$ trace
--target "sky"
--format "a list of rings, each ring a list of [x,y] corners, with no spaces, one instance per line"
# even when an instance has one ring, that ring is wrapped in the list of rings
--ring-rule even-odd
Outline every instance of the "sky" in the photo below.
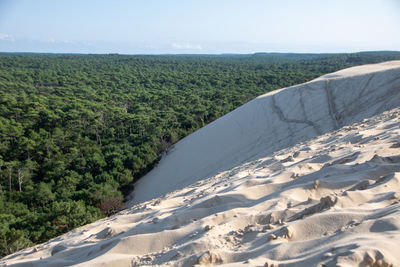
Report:
[[[94,53],[147,54],[207,54],[273,52],[324,53],[393,50],[400,51],[400,0],[107,0],[0,0],[0,52]]]

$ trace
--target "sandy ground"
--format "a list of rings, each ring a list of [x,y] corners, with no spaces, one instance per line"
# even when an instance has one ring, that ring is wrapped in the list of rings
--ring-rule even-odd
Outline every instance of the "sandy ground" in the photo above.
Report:
[[[0,265],[13,266],[178,266],[209,265],[250,266],[400,266],[400,107],[381,112],[385,98],[375,97],[386,84],[393,100],[400,95],[400,87],[391,87],[381,79],[392,76],[383,74],[392,68],[383,68],[382,64],[375,68],[371,66],[364,67],[364,72],[352,69],[325,76],[313,81],[326,83],[326,79],[343,79],[337,83],[344,85],[354,83],[341,77],[365,76],[361,87],[363,103],[370,103],[371,109],[362,116],[334,92],[331,96],[336,96],[335,107],[327,108],[341,114],[356,114],[334,119],[327,115],[325,121],[326,129],[334,128],[328,132],[318,134],[314,125],[303,127],[316,136],[307,140],[290,140],[296,144],[273,151],[268,150],[261,144],[253,149],[254,153],[249,161],[247,151],[241,163],[199,181],[194,176],[191,184],[147,201],[141,202],[113,216],[82,227],[47,242],[6,257],[0,260]],[[275,100],[305,87],[298,86],[263,96],[258,99],[270,98],[275,94]],[[301,123],[294,122],[289,109],[282,108],[282,114],[289,124],[308,124],[303,121],[313,121],[311,112]],[[380,74],[369,75],[367,71],[374,71],[380,68],[383,76],[374,82]],[[175,180],[164,179],[158,181],[166,187]],[[376,95],[366,98],[368,89]],[[361,117],[367,117],[354,123],[348,123]],[[274,142],[284,136],[284,129]],[[378,115],[368,116],[372,109]],[[315,124],[324,126],[323,120]],[[303,130],[291,128],[297,133]],[[242,155],[237,154],[238,161]]]

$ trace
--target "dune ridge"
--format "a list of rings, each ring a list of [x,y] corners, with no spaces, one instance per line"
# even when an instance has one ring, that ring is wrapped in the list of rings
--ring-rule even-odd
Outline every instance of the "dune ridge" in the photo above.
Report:
[[[353,68],[324,76],[311,82],[262,96],[226,116],[209,127],[222,127],[221,131],[229,130],[228,119],[243,116],[239,126],[244,124],[253,110],[255,116],[247,125],[253,125],[256,132],[276,126],[277,132],[274,146],[268,138],[274,135],[257,136],[252,147],[229,157],[236,165],[214,173],[203,179],[193,176],[190,184],[170,191],[155,198],[137,203],[113,216],[82,227],[47,242],[2,258],[0,265],[11,266],[180,266],[207,265],[252,266],[400,266],[400,174],[400,61]],[[187,138],[166,157],[163,163],[173,161],[180,147],[190,147],[187,142],[207,137],[208,133],[203,130],[199,137]],[[252,124],[266,112],[275,109],[269,127]],[[315,100],[325,97],[320,109],[308,110],[314,93]],[[311,97],[296,102],[303,93],[308,90]],[[180,181],[158,179],[161,185]],[[250,132],[246,129],[241,133],[242,139]],[[232,152],[243,148],[233,144]],[[329,94],[324,93],[320,86],[328,88]],[[337,93],[345,93],[347,97],[339,98]],[[323,115],[326,120],[317,120]],[[292,139],[285,140],[292,133]],[[284,146],[273,151],[269,149]]]
[[[386,63],[357,66],[326,75],[309,82],[262,95],[188,136],[176,144],[152,171],[135,184],[135,189],[131,196],[131,204],[139,203],[189,185],[197,181],[261,156],[268,155],[273,152],[312,138],[369,117],[398,106],[400,102],[400,61],[391,61]],[[174,181],[164,183],[163,180]]]

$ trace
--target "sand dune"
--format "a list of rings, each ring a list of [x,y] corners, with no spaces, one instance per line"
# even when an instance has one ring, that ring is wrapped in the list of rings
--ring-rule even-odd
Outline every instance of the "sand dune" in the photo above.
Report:
[[[321,134],[326,133],[398,106],[400,102],[400,61],[391,61],[386,63],[354,67],[326,75],[307,83],[279,90],[260,96],[194,133],[177,143],[161,161],[158,166],[142,179],[136,183],[131,203],[139,203],[189,185],[198,180],[214,175],[218,172],[227,170],[244,162],[257,158],[310,139]],[[175,181],[171,182],[159,183],[163,180]]]
[[[150,196],[135,195],[131,207],[113,216],[82,227],[42,244],[3,258],[0,265],[15,266],[177,266],[209,265],[252,266],[400,266],[400,154],[400,62],[389,63],[352,68],[324,76],[309,83],[285,89],[259,97],[180,142],[148,177],[136,187]],[[172,169],[179,167],[175,177]],[[201,140],[210,142],[202,147]],[[191,154],[190,148],[200,149]],[[152,187],[156,180],[160,186]],[[217,160],[222,157],[221,167]],[[183,160],[180,166],[176,165],[179,160]],[[228,152],[219,150],[228,147]],[[189,176],[193,167],[193,177]],[[253,127],[255,136],[251,136]]]

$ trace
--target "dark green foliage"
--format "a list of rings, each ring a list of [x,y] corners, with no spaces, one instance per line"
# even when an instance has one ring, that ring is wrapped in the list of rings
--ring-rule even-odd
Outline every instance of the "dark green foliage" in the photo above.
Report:
[[[0,252],[2,256],[38,242],[43,242],[57,235],[115,212],[122,207],[123,192],[128,192],[129,184],[150,170],[157,162],[163,152],[180,139],[255,97],[272,90],[304,82],[326,73],[358,64],[371,63],[400,58],[398,52],[329,55],[303,54],[269,54],[214,56],[149,56],[0,54]]]

